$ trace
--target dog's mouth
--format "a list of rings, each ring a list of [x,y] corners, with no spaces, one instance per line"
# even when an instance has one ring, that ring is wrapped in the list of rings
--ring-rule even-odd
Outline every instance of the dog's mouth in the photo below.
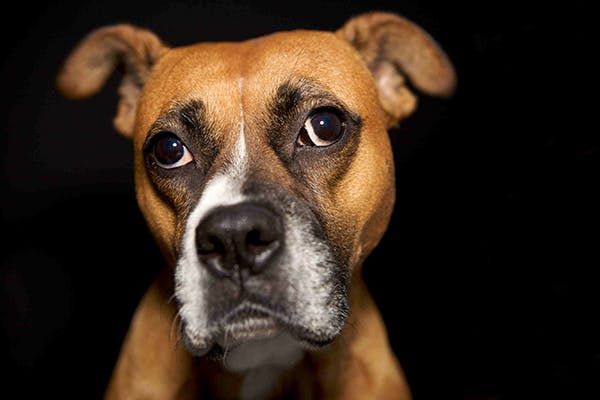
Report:
[[[214,339],[217,344],[224,348],[229,348],[234,347],[245,341],[268,338],[273,336],[284,327],[281,318],[277,318],[276,313],[268,308],[260,305],[249,303],[243,303],[232,310],[219,320],[217,325],[220,329],[216,334]]]
[[[219,356],[226,352],[235,348],[244,343],[251,341],[269,339],[281,334],[286,334],[293,338],[305,349],[314,349],[323,347],[333,341],[336,337],[323,337],[315,335],[308,330],[294,323],[291,318],[271,307],[256,303],[243,302],[215,320],[211,327],[202,337],[194,336],[186,330],[186,324],[183,320],[182,331],[183,341],[189,351],[196,356],[212,355]]]

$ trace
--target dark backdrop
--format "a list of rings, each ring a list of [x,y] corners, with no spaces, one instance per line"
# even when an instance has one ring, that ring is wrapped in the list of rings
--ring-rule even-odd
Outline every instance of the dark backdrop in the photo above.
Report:
[[[421,97],[419,111],[391,133],[397,161],[398,201],[392,224],[382,243],[369,260],[365,274],[389,328],[391,343],[407,374],[416,400],[451,398],[487,399],[538,398],[586,399],[598,396],[599,361],[598,290],[591,271],[599,267],[598,169],[600,158],[597,127],[591,121],[598,112],[593,84],[598,70],[591,60],[599,48],[592,33],[596,17],[577,0],[556,6],[513,1],[461,3],[405,0],[360,2],[340,1],[302,1],[289,4],[258,2],[143,2],[105,1],[14,4],[19,11],[5,12],[2,45],[1,193],[2,251],[0,255],[0,357],[4,368],[0,397],[17,389],[20,396],[99,398],[106,383],[136,303],[160,266],[159,256],[138,211],[133,192],[131,145],[115,133],[111,124],[117,100],[117,76],[97,97],[72,103],[58,96],[52,83],[63,58],[81,37],[98,26],[126,21],[149,27],[168,43],[176,46],[203,40],[240,40],[282,29],[303,28],[334,30],[353,14],[375,9],[399,12],[427,29],[446,49],[458,70],[459,90],[450,102]]]

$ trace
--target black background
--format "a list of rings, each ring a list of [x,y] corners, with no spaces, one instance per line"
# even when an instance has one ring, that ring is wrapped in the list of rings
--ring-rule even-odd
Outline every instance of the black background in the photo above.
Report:
[[[596,20],[583,3],[572,1],[554,6],[541,2],[341,1],[324,2],[304,1],[289,4],[260,2],[151,2],[97,1],[15,5],[18,11],[4,12],[5,27],[2,39],[1,213],[3,227],[0,278],[0,357],[4,368],[0,397],[58,397],[99,398],[105,386],[136,303],[160,266],[160,258],[134,202],[131,144],[114,132],[111,123],[116,107],[118,76],[98,95],[82,102],[70,102],[58,96],[52,83],[63,59],[82,36],[98,26],[126,21],[150,28],[172,46],[201,41],[241,40],[283,29],[301,28],[334,30],[353,14],[374,9],[401,13],[428,30],[449,54],[458,71],[459,89],[451,101],[421,97],[419,111],[391,133],[396,155],[398,201],[389,232],[367,263],[365,276],[386,320],[392,345],[405,370],[416,400],[452,398],[478,399],[599,398],[600,354],[598,320],[598,281],[592,277],[599,264],[599,133],[592,121],[597,112],[597,66],[592,60],[599,47],[592,33]]]

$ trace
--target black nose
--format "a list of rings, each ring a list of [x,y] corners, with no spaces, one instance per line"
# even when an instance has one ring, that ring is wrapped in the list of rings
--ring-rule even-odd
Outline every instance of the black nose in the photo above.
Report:
[[[243,203],[236,205],[218,208],[206,216],[196,228],[196,242],[199,259],[212,273],[219,277],[231,277],[235,272],[239,272],[242,276],[249,274],[258,274],[267,268],[283,244],[283,230],[280,216],[264,207],[253,203]]]

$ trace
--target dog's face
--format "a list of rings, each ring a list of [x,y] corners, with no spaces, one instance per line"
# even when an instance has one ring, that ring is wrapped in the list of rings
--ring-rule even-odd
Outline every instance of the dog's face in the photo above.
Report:
[[[134,141],[136,192],[142,212],[166,257],[174,267],[175,288],[185,341],[191,351],[202,355],[215,344],[227,347],[282,332],[311,347],[327,344],[341,333],[349,312],[349,286],[351,274],[380,239],[387,226],[394,201],[394,169],[387,128],[414,110],[415,98],[405,86],[407,76],[416,87],[432,95],[449,94],[454,84],[454,73],[444,54],[424,32],[401,18],[387,14],[369,14],[352,19],[337,33],[306,31],[284,32],[240,43],[209,43],[168,50],[152,33],[127,26],[105,28],[87,38],[68,61],[60,82],[67,95],[84,96],[98,89],[114,65],[97,67],[115,54],[124,61],[128,71],[124,78],[116,127]],[[101,77],[86,72],[87,83],[81,81],[85,65]]]
[[[174,254],[176,284],[175,289],[185,333],[193,347],[205,349],[215,342],[230,344],[251,336],[268,334],[281,325],[301,341],[314,345],[330,342],[342,329],[348,312],[348,277],[360,254],[366,227],[374,217],[387,220],[393,199],[393,167],[384,118],[369,71],[346,43],[329,33],[313,32],[281,33],[239,44],[204,44],[173,50],[161,57],[148,81],[139,105],[140,117],[134,136],[138,193],[145,216]],[[154,225],[169,215],[169,226]]]

